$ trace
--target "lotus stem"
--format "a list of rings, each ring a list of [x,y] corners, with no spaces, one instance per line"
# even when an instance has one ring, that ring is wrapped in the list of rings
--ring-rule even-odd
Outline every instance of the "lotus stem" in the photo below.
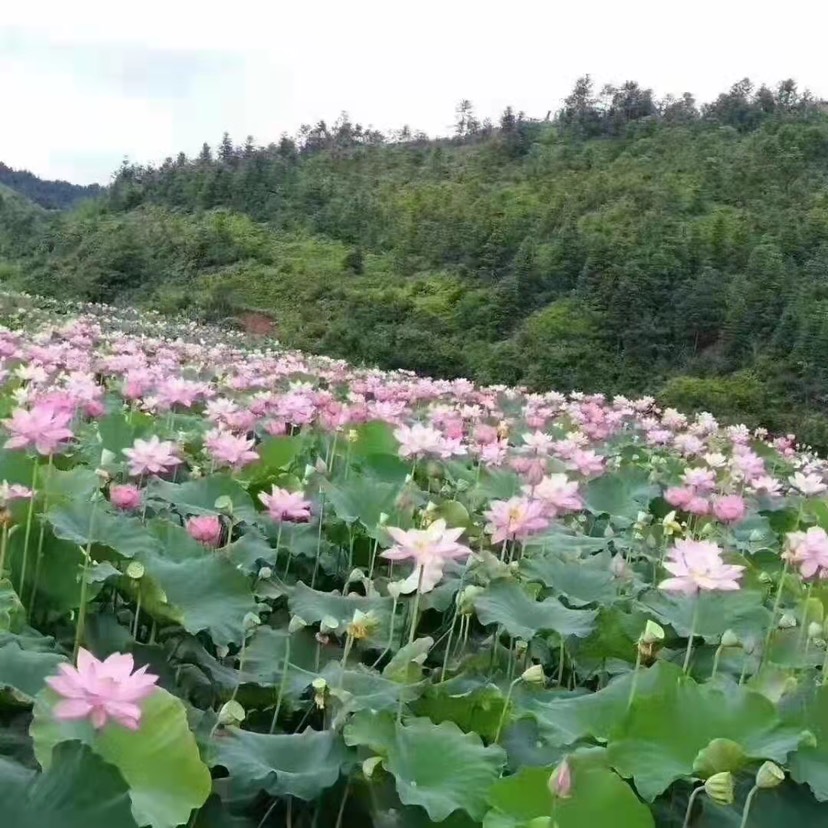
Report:
[[[35,496],[35,488],[37,481],[38,465],[36,459],[33,468],[31,487],[32,493],[29,502],[24,539],[22,558],[21,570],[18,593],[22,601],[27,571],[29,543],[34,512]]]
[[[695,604],[691,624],[691,628],[689,636],[683,664],[683,671],[686,675],[688,671],[692,651],[693,641],[696,632],[698,621],[700,602],[698,595],[695,600]]]
[[[505,699],[503,709],[501,713],[493,742],[493,744],[498,744],[499,739],[509,706],[514,688],[520,681],[521,678],[520,676],[511,682]]]
[[[88,586],[88,576],[89,564],[91,559],[92,533],[92,528],[94,524],[94,518],[97,505],[97,496],[92,502],[92,507],[90,511],[90,517],[87,543],[84,552],[84,558],[81,579],[79,602],[78,618],[73,649],[72,662],[76,663],[78,653],[85,629],[86,611],[86,598]]]
[[[693,806],[698,795],[704,790],[704,786],[700,785],[694,789],[689,798],[684,820],[683,823],[682,828],[689,828]]]
[[[754,785],[751,789],[746,798],[741,820],[740,824],[740,828],[746,828],[747,822],[753,799],[759,790],[758,786]]]
[[[283,661],[283,673],[281,678],[278,696],[276,705],[269,730],[270,735],[274,733],[283,698],[283,695],[286,688],[289,669],[290,647],[291,639],[289,633],[286,640],[286,646],[285,655]]]
[[[642,654],[641,653],[641,647],[637,645],[636,648],[636,661],[631,684],[627,706],[627,710],[631,709],[637,690],[637,685],[640,671]]]

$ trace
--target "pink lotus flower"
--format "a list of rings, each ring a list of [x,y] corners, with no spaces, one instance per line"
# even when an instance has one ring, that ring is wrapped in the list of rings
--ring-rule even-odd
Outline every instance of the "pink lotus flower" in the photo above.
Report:
[[[135,510],[140,506],[142,498],[142,492],[138,487],[132,484],[126,484],[124,485],[112,485],[109,492],[110,498],[110,502],[119,509],[127,511]]]
[[[788,551],[785,555],[799,566],[801,575],[806,579],[816,575],[821,578],[828,576],[828,535],[825,530],[820,527],[810,527],[807,531],[787,533]]]
[[[182,461],[177,457],[175,444],[170,441],[161,441],[155,434],[147,440],[139,438],[134,441],[133,447],[123,450],[129,461],[129,472],[134,476],[146,474],[162,474]]]
[[[258,454],[253,449],[254,441],[243,436],[237,436],[227,431],[219,430],[212,430],[205,436],[205,445],[212,458],[220,464],[229,466],[234,469],[238,469],[258,459]]]
[[[673,577],[664,580],[657,586],[666,591],[681,592],[688,595],[694,595],[701,591],[734,591],[740,588],[739,581],[745,566],[725,564],[722,559],[722,550],[714,543],[707,541],[698,541],[682,539],[677,541],[668,554],[664,567]]]
[[[132,655],[114,653],[102,662],[82,647],[78,652],[77,669],[67,664],[59,664],[60,675],[47,678],[45,682],[63,698],[54,707],[54,717],[61,721],[70,721],[88,718],[96,730],[104,727],[108,720],[112,719],[130,730],[137,730],[140,724],[141,710],[139,703],[153,693],[158,677],[146,672],[146,666],[133,672],[134,663]]]
[[[67,427],[72,418],[72,411],[56,410],[52,405],[37,404],[30,410],[20,408],[13,411],[11,418],[4,420],[3,423],[12,436],[5,442],[5,448],[16,449],[33,446],[38,453],[45,456],[53,455],[62,444],[73,437],[72,431]]]
[[[399,455],[404,458],[413,457],[421,457],[427,454],[440,454],[443,449],[443,436],[437,429],[418,423],[411,426],[402,425],[394,431],[394,436],[400,444]]]
[[[578,492],[578,482],[569,480],[565,474],[552,474],[545,477],[534,487],[534,491],[529,487],[524,487],[524,493],[533,495],[546,504],[547,516],[552,517],[569,512],[577,511],[584,507]]]
[[[305,499],[301,492],[291,492],[273,485],[270,495],[264,492],[259,493],[258,498],[266,508],[270,517],[275,521],[306,522],[311,518],[311,502]]]
[[[0,505],[4,505],[11,501],[31,498],[34,494],[33,490],[20,484],[10,484],[4,479],[0,485]]]
[[[193,538],[206,546],[214,548],[220,545],[222,533],[222,525],[220,519],[216,516],[208,515],[189,518],[186,524],[186,528],[189,535]]]
[[[685,509],[688,513],[699,516],[703,516],[708,514],[710,510],[710,503],[703,497],[695,494],[688,502]]]
[[[522,540],[546,528],[549,524],[549,520],[546,514],[545,504],[541,501],[523,497],[513,497],[506,501],[492,501],[489,509],[482,514],[488,521],[484,530],[492,535],[492,543],[497,544],[509,540]]]
[[[387,531],[397,544],[381,553],[381,557],[395,561],[413,558],[415,563],[415,570],[401,585],[401,592],[407,594],[418,590],[423,594],[433,589],[441,579],[446,561],[450,559],[463,559],[471,555],[471,549],[457,542],[464,531],[462,527],[448,529],[444,519],[438,519],[423,530],[404,530],[394,527],[388,527]]]
[[[686,510],[687,506],[694,497],[694,493],[692,489],[685,487],[670,487],[665,492],[664,496],[666,501],[672,506],[678,509]]]
[[[713,502],[713,513],[717,519],[725,523],[737,523],[744,519],[747,510],[745,502],[741,495],[733,494],[716,498]]]
[[[801,472],[797,472],[787,480],[795,488],[805,496],[818,494],[824,492],[828,487],[823,481],[821,475],[815,473],[807,474]]]
[[[567,759],[564,759],[562,763],[554,770],[549,785],[551,794],[556,797],[564,799],[570,798],[572,786],[572,776],[571,767]]]

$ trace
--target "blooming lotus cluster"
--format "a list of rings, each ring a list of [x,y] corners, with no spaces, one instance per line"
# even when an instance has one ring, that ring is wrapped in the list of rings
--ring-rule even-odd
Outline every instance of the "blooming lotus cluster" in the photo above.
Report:
[[[133,655],[114,653],[101,662],[85,649],[79,648],[76,668],[68,664],[62,664],[58,667],[60,674],[46,679],[47,684],[62,697],[55,705],[54,714],[57,719],[65,721],[88,719],[95,729],[101,729],[111,720],[131,730],[138,730],[141,718],[141,703],[154,692],[158,676],[148,673],[146,666],[134,671]]]
[[[803,578],[828,578],[828,535],[825,530],[820,527],[811,527],[804,531],[791,532],[787,534],[787,546],[786,557],[798,567]]]

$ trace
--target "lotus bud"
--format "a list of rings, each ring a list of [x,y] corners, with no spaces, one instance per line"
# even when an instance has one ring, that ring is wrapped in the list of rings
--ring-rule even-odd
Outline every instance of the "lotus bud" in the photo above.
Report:
[[[769,789],[774,788],[781,784],[785,778],[785,772],[777,765],[773,762],[769,761],[765,761],[756,773],[755,782],[756,786],[761,789]]]
[[[126,573],[128,577],[134,580],[139,580],[145,575],[145,568],[142,563],[135,561],[131,561],[126,568]]]
[[[223,725],[238,726],[246,719],[246,712],[240,703],[235,700],[230,700],[224,704],[220,710],[218,715],[219,723]]]
[[[779,629],[786,629],[795,628],[797,625],[797,620],[794,614],[790,612],[784,612],[780,618],[778,625]]]
[[[348,584],[354,582],[362,582],[365,578],[365,574],[360,568],[356,568],[351,571],[345,584]]]
[[[461,613],[467,615],[473,614],[474,609],[474,599],[484,591],[483,588],[475,585],[469,585],[459,592],[457,596],[458,605]]]
[[[762,584],[769,584],[773,582],[772,576],[766,571],[759,572],[758,579]]]
[[[363,774],[367,779],[371,779],[376,768],[382,761],[382,756],[372,756],[362,762],[362,770]]]
[[[823,630],[823,625],[817,622],[812,621],[808,624],[807,633],[809,639],[815,639],[821,637]]]
[[[261,619],[257,614],[250,612],[245,614],[243,621],[243,625],[245,630],[253,630],[261,624]]]
[[[288,627],[288,632],[292,634],[308,626],[307,622],[298,615],[293,615],[290,620]]]
[[[664,628],[652,620],[648,620],[646,623],[645,628],[641,636],[640,641],[646,644],[651,645],[664,640],[665,634]]]
[[[233,501],[228,495],[223,495],[216,499],[213,507],[218,511],[224,512],[232,516],[233,512]]]
[[[603,533],[604,538],[611,538],[615,536],[615,533],[613,529],[610,525],[607,525]]]
[[[721,646],[724,648],[738,647],[741,643],[737,634],[731,629],[727,629],[723,634],[721,638]]]
[[[317,458],[314,465],[315,470],[318,474],[323,475],[327,474],[328,469],[325,461],[321,458]]]
[[[229,648],[227,645],[219,644],[216,647],[216,652],[219,659],[225,659],[229,654]]]
[[[263,566],[259,571],[258,575],[261,580],[267,580],[271,578],[273,574],[272,568],[267,566]]]
[[[110,465],[116,460],[116,456],[113,452],[108,449],[104,448],[101,453],[100,464],[101,466],[105,466]]]
[[[564,761],[556,768],[551,775],[548,782],[548,787],[553,797],[565,799],[571,797],[572,779],[572,775],[570,766],[568,760],[564,758]]]
[[[101,481],[104,484],[109,481],[111,477],[109,473],[104,469],[100,468],[95,469],[95,473]]]
[[[520,677],[523,682],[530,684],[534,684],[541,685],[545,684],[545,676],[543,668],[540,664],[533,664],[522,673]]]
[[[320,623],[320,633],[327,634],[336,631],[339,626],[339,620],[332,616],[325,616]]]
[[[727,771],[713,774],[705,781],[704,786],[705,791],[712,801],[721,805],[731,805],[734,801],[734,782],[732,774]]]

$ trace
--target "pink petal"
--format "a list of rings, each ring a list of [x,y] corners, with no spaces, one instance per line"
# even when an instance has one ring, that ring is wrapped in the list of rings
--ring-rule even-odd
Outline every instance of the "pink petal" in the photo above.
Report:
[[[52,676],[45,679],[46,684],[63,697],[72,699],[84,698],[86,694],[85,690],[77,685],[78,684],[65,676]]]
[[[407,559],[413,557],[412,553],[401,548],[393,547],[380,553],[380,557],[390,560],[398,561]]]
[[[93,707],[89,702],[81,699],[71,699],[67,700],[63,700],[55,704],[53,711],[55,718],[61,721],[69,721],[84,718],[92,711]]]
[[[100,665],[100,663],[90,652],[83,648],[80,647],[77,658],[77,666],[79,674],[90,674],[94,675],[96,667]]]
[[[106,710],[102,707],[96,707],[92,710],[91,721],[96,730],[102,728],[106,723],[108,718]]]
[[[120,681],[127,679],[132,672],[134,665],[133,656],[130,654],[113,653],[103,661],[99,674],[103,676],[107,676]]]

